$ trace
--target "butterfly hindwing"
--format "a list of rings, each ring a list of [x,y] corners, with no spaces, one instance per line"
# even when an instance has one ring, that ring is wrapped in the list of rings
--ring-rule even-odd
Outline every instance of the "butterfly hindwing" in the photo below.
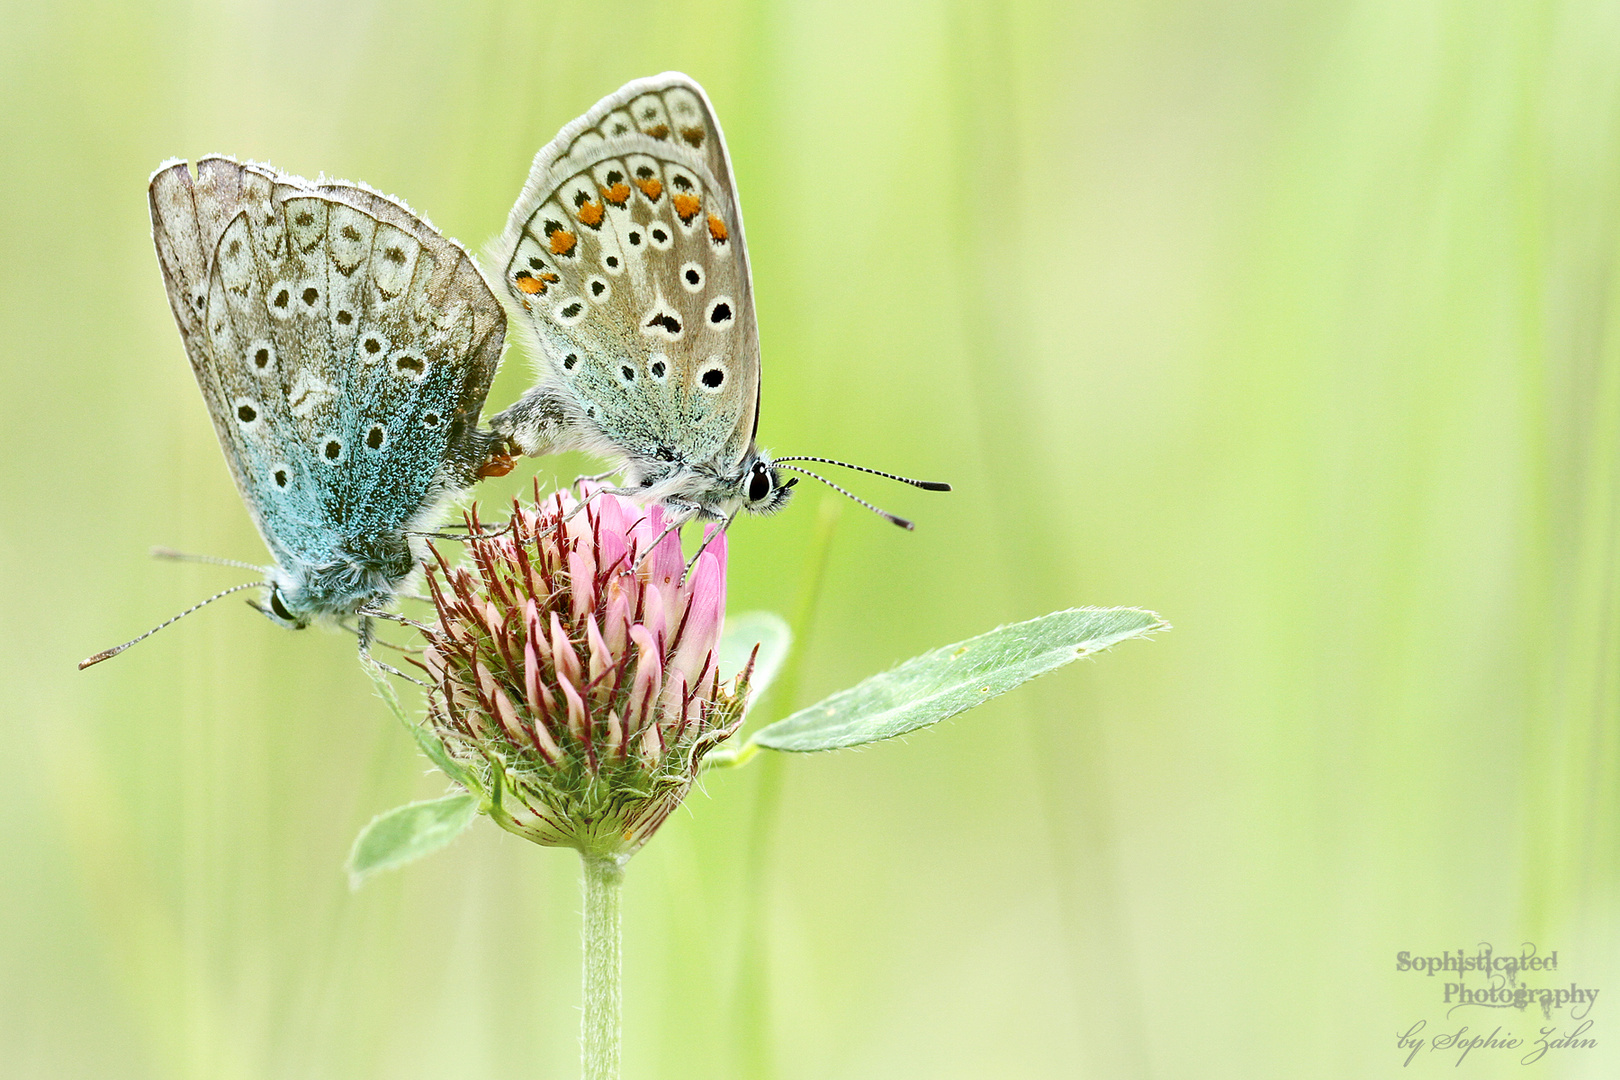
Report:
[[[751,450],[757,409],[759,353],[740,212],[720,129],[699,86],[684,75],[672,73],[630,83],[572,123],[538,155],[498,251],[503,286],[542,354],[542,381],[531,399],[549,394],[559,421],[553,431],[526,441],[521,426],[513,425],[513,436],[530,454],[575,446],[609,450],[628,460],[631,473],[659,472],[658,463],[729,475]],[[521,406],[505,414],[509,423],[523,413]]]
[[[466,252],[401,205],[357,184],[314,183],[219,157],[199,161],[195,181],[183,162],[159,170],[151,184],[154,236],[173,310],[234,478],[287,583],[287,606],[316,615],[341,615],[371,597],[388,594],[414,562],[405,532],[431,514],[443,496],[471,482],[488,446],[476,423],[499,358],[505,315]]]

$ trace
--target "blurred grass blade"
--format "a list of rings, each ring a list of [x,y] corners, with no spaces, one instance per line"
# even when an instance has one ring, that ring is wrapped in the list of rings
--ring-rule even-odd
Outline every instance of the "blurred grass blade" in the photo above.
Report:
[[[729,682],[747,662],[750,653],[757,643],[759,650],[749,682],[749,705],[761,700],[780,670],[789,653],[792,642],[792,631],[784,618],[772,612],[749,612],[736,616],[727,616],[719,652],[719,665],[722,681]]]
[[[760,730],[750,742],[781,751],[808,752],[856,746],[895,737],[949,718],[1008,691],[1030,679],[1130,638],[1170,628],[1155,612],[1128,608],[1063,610],[1021,623],[1000,627],[985,634],[920,655]]]
[[[438,850],[448,844],[471,824],[478,812],[477,799],[464,792],[458,792],[438,799],[410,803],[385,812],[373,818],[356,839],[347,864],[351,888],[358,888],[368,876],[379,871],[397,867]]]

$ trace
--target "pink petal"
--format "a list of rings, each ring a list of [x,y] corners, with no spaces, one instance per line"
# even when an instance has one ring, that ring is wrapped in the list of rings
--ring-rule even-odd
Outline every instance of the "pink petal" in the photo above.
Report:
[[[538,656],[549,662],[551,661],[551,649],[545,633],[542,627],[536,602],[531,598],[525,602],[524,610],[526,633],[526,637]]]
[[[666,595],[663,589],[649,588],[643,593],[643,607],[641,623],[647,627],[658,641],[660,653],[669,636],[668,617],[666,610]]]
[[[636,504],[627,499],[617,496],[605,494],[598,496],[593,505],[599,508],[600,518],[600,533],[603,539],[611,537],[623,544],[627,543],[632,527],[643,516]],[[610,561],[604,544],[604,566]]]
[[[603,638],[610,654],[618,657],[626,645],[629,631],[630,609],[630,598],[623,589],[610,587],[610,593],[605,612],[603,628]],[[633,577],[620,576],[615,581],[634,580]]]
[[[636,624],[629,632],[639,651],[629,702],[628,719],[633,730],[637,730],[653,720],[663,680],[663,665],[660,651],[652,635],[644,625]]]
[[[609,651],[601,633],[598,629],[595,617],[590,615],[586,623],[588,654],[589,661],[588,676],[590,682],[594,684],[603,673],[614,665],[614,657]]]
[[[659,541],[647,561],[650,582],[656,587],[661,587],[673,592],[677,590],[685,568],[685,562],[680,543],[679,530],[672,530]],[[657,522],[660,533],[667,526],[659,509],[656,505],[649,517]],[[674,608],[675,604],[665,604],[669,608]]]
[[[579,623],[594,609],[596,602],[594,575],[596,566],[594,558],[587,549],[588,543],[583,541],[579,547],[568,555],[569,582],[572,599],[572,621]]]
[[[571,734],[578,738],[582,737],[585,731],[587,713],[583,699],[570,683],[565,681],[559,684],[566,702],[568,717],[567,726]]]
[[[572,684],[577,688],[581,682],[582,667],[577,654],[566,634],[556,612],[551,612],[551,646],[553,663],[559,682],[566,686]]]

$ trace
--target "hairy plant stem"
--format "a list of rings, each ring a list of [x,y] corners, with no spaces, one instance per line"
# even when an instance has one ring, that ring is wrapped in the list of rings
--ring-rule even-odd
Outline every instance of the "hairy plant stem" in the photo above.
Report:
[[[618,1080],[620,1073],[621,999],[621,887],[625,868],[619,857],[584,854],[583,859],[583,1005],[581,1035],[581,1052],[583,1080]]]

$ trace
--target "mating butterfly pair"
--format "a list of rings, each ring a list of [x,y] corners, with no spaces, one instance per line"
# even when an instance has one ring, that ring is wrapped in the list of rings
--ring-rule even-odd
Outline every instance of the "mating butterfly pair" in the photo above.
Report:
[[[535,386],[482,430],[478,421],[500,357],[507,315],[468,253],[403,204],[360,184],[306,180],[220,157],[160,167],[149,185],[154,239],[176,321],[237,486],[274,558],[260,611],[286,626],[361,616],[392,598],[421,558],[414,534],[431,527],[445,501],[480,477],[507,471],[513,450],[532,455],[578,449],[609,457],[619,464],[625,492],[662,504],[677,522],[775,510],[791,493],[775,461],[757,447],[759,348],[743,227],[724,139],[702,88],[684,74],[668,73],[629,83],[568,125],[540,151],[497,247],[498,272],[517,326],[528,335],[541,371]]]

